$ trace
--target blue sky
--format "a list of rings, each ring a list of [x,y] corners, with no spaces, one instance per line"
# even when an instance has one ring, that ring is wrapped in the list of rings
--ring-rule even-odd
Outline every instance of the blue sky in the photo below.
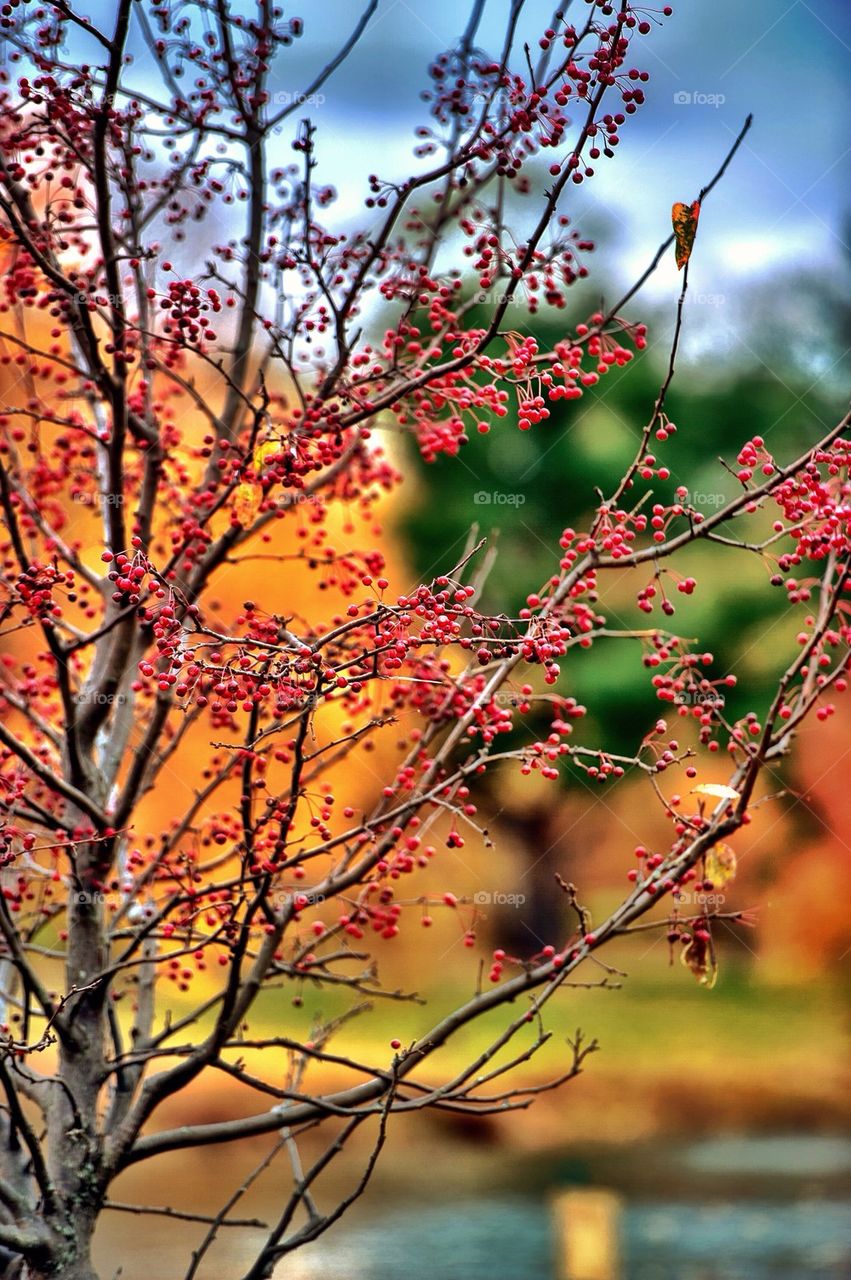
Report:
[[[598,162],[595,180],[565,192],[563,209],[581,231],[603,236],[611,247],[604,272],[615,286],[631,282],[669,231],[671,202],[692,199],[713,173],[749,111],[755,123],[733,165],[702,211],[697,251],[690,270],[691,306],[702,305],[699,325],[693,325],[685,353],[698,354],[702,346],[731,346],[744,334],[757,291],[770,276],[775,293],[784,283],[819,278],[838,284],[851,261],[851,211],[849,173],[851,6],[842,0],[674,0],[674,15],[634,42],[629,61],[650,72],[646,105],[627,121],[615,160]],[[331,220],[362,222],[367,172],[398,179],[413,169],[414,127],[428,119],[421,97],[431,57],[455,43],[469,11],[454,0],[381,0],[359,45],[314,103],[287,122],[309,112],[318,128],[319,181],[334,183],[340,195]],[[284,11],[304,18],[305,35],[279,57],[270,87],[280,95],[303,90],[344,41],[363,10],[359,0],[309,0]],[[486,0],[478,44],[497,54],[510,0]],[[675,298],[678,276],[671,254],[647,288],[647,305]],[[526,0],[521,29],[533,44],[549,20],[552,1]],[[115,10],[111,0],[92,0],[82,7],[108,30]],[[286,133],[280,140],[282,163],[293,158]],[[810,324],[792,308],[787,327]],[[252,13],[252,0],[235,0],[234,8]],[[587,5],[573,2],[578,22]],[[144,78],[144,56],[136,70]]]
[[[843,252],[842,218],[848,214],[849,55],[851,51],[851,8],[835,0],[817,4],[768,0],[694,0],[674,7],[674,16],[633,45],[635,63],[651,73],[646,106],[627,122],[616,160],[600,164],[595,182],[567,194],[567,204],[581,227],[583,210],[599,205],[621,241],[621,263],[627,272],[644,264],[649,250],[667,231],[671,202],[693,196],[711,174],[749,111],[755,116],[753,129],[731,172],[707,205],[701,231],[707,290],[721,293],[731,277],[793,261],[839,261]],[[365,168],[379,167],[389,176],[403,171],[410,153],[412,129],[424,113],[419,96],[429,58],[452,42],[464,20],[466,11],[450,0],[418,6],[405,0],[382,0],[361,44],[325,91],[325,101],[311,110],[319,126],[323,168],[340,188],[344,206],[354,207]],[[279,65],[280,89],[293,91],[306,81],[348,29],[358,8],[347,0],[316,0],[304,9],[305,36]],[[480,42],[495,51],[508,6],[504,0],[487,0]],[[549,5],[528,0],[526,28],[532,34],[546,24]],[[691,94],[691,103],[677,102],[676,95]]]
[[[666,228],[670,204],[699,190],[750,110],[755,122],[741,157],[713,199],[701,237],[713,237],[720,264],[755,268],[793,256],[838,259],[842,250],[842,218],[849,215],[849,120],[851,116],[851,6],[842,0],[674,0],[674,13],[645,38],[636,37],[630,59],[651,73],[646,106],[628,121],[616,160],[599,166],[595,182],[568,195],[578,217],[593,199],[635,235]],[[340,188],[344,207],[357,208],[365,172],[374,167],[397,174],[409,165],[413,129],[425,116],[418,92],[427,84],[426,67],[432,56],[454,43],[469,11],[455,0],[381,0],[357,49],[324,90],[325,101],[309,109],[320,128],[323,167]],[[306,34],[278,58],[272,88],[288,93],[301,89],[342,43],[362,12],[359,0],[308,0],[284,9],[303,18]],[[479,43],[497,53],[510,0],[486,0]],[[526,0],[522,31],[534,40],[549,20],[552,0]],[[109,29],[114,6],[111,0],[91,0],[78,6]],[[247,14],[255,7],[247,0],[231,5]],[[674,101],[679,92],[698,98],[687,104]],[[703,95],[724,98],[719,105],[703,102]],[[574,1],[580,18],[588,6]]]
[[[598,163],[594,181],[566,191],[564,208],[578,228],[602,233],[613,249],[606,259],[606,275],[626,285],[641,271],[669,230],[672,201],[692,199],[715,171],[749,111],[755,122],[730,170],[703,209],[699,245],[691,270],[690,305],[700,318],[686,329],[685,360],[700,360],[707,348],[748,353],[753,312],[767,309],[768,279],[776,301],[774,341],[783,345],[783,324],[792,344],[801,337],[791,330],[832,325],[800,292],[797,282],[820,278],[836,281],[849,269],[849,156],[851,7],[839,0],[746,0],[686,0],[647,37],[635,39],[630,61],[651,73],[646,105],[627,121],[615,160]],[[396,178],[409,170],[414,127],[426,117],[420,96],[430,58],[456,40],[468,10],[449,0],[418,5],[408,0],[381,0],[360,44],[310,111],[319,128],[320,176],[338,185],[340,216],[358,216],[365,173],[373,169]],[[351,27],[360,8],[349,0],[315,0],[304,8],[305,35],[278,65],[276,88],[289,93],[307,84]],[[487,0],[479,43],[496,53],[509,7],[508,0]],[[647,303],[674,302],[678,280],[672,254],[646,289]],[[533,41],[548,22],[551,4],[527,0],[523,29]],[[817,332],[804,359],[815,374],[834,362],[820,353]]]

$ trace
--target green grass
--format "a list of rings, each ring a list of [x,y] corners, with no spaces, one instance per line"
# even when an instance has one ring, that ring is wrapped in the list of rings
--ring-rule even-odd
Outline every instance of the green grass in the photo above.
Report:
[[[545,1010],[545,1024],[554,1034],[547,1045],[523,1071],[535,1076],[565,1061],[565,1039],[581,1028],[586,1039],[597,1038],[601,1051],[594,1068],[654,1075],[687,1069],[699,1073],[725,1072],[737,1063],[747,1063],[748,1072],[794,1070],[817,1057],[822,1062],[841,1062],[846,1044],[846,1015],[839,991],[828,986],[771,986],[752,982],[744,971],[728,964],[713,991],[701,989],[679,965],[659,980],[625,979],[621,990],[566,989],[557,995]],[[391,1061],[390,1039],[397,1038],[406,1046],[425,1035],[442,1015],[471,996],[470,988],[444,983],[429,992],[428,1005],[376,1000],[372,1009],[345,1026],[333,1043],[333,1051]],[[270,992],[262,997],[251,1020],[250,1034],[272,1033],[308,1037],[314,1019],[337,1017],[348,1005],[343,993],[315,990],[307,983],[302,989],[303,1006],[295,1009],[287,992]],[[459,1031],[434,1060],[434,1069],[443,1073],[482,1052],[524,1005],[519,1003],[495,1011]],[[520,1031],[505,1057],[529,1045],[536,1031],[531,1027]]]

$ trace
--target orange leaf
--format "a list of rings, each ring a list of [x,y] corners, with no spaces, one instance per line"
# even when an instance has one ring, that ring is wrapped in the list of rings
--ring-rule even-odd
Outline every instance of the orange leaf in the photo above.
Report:
[[[690,256],[695,237],[700,210],[700,205],[697,200],[690,205],[680,202],[673,203],[672,212],[672,221],[676,242],[676,260],[678,269],[682,269],[688,261]]]

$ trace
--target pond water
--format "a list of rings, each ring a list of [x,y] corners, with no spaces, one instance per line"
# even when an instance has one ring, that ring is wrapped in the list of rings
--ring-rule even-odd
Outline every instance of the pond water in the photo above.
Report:
[[[787,1176],[798,1178],[839,1176],[851,1173],[851,1139],[840,1136],[814,1135],[804,1138],[798,1135],[765,1135],[750,1137],[730,1135],[702,1141],[689,1146],[684,1154],[684,1163],[693,1170],[703,1173]]]
[[[851,1215],[844,1201],[813,1199],[785,1203],[769,1202],[692,1204],[627,1202],[622,1220],[623,1280],[849,1280],[851,1276]],[[292,1280],[554,1280],[550,1213],[539,1199],[512,1198],[472,1199],[444,1207],[398,1208],[355,1227],[340,1227],[335,1238],[304,1251],[280,1273]]]
[[[682,1145],[664,1144],[622,1150],[575,1167],[580,1183],[608,1185],[622,1194],[621,1226],[622,1280],[851,1280],[851,1216],[847,1196],[851,1174],[851,1139],[836,1134],[724,1135]],[[301,1280],[555,1280],[553,1226],[548,1192],[574,1181],[558,1157],[549,1168],[537,1162],[540,1179],[524,1197],[497,1190],[444,1203],[386,1203],[353,1222],[343,1222],[331,1236],[299,1255],[281,1274]],[[648,1186],[656,1185],[657,1198],[648,1199]]]
[[[621,1280],[851,1280],[851,1140],[843,1136],[811,1134],[729,1135],[688,1142],[670,1140],[524,1154],[478,1150],[474,1172],[469,1163],[473,1147],[450,1144],[424,1151],[413,1142],[393,1175],[378,1176],[373,1187],[328,1235],[280,1264],[274,1280],[556,1280],[551,1195],[569,1187],[603,1187],[615,1191],[621,1198]],[[108,1216],[98,1237],[97,1262],[102,1280],[179,1280],[205,1229],[195,1224],[115,1214]],[[173,1193],[175,1206],[209,1213],[220,1207],[223,1185],[239,1184],[255,1158],[239,1169],[211,1151],[178,1166],[179,1175],[129,1187],[124,1199],[161,1204]],[[254,1258],[263,1233],[238,1230],[223,1233],[202,1267],[202,1280],[237,1280]],[[289,1177],[279,1169],[244,1210],[273,1222],[289,1189]],[[351,1189],[347,1174],[336,1192]]]

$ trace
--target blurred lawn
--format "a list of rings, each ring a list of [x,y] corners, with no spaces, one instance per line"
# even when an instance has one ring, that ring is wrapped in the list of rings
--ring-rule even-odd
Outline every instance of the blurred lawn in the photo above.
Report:
[[[564,1060],[564,1039],[580,1026],[586,1039],[597,1038],[601,1052],[589,1062],[589,1070],[628,1065],[630,1070],[659,1074],[681,1066],[708,1072],[741,1058],[773,1070],[796,1063],[813,1065],[813,1046],[818,1045],[819,1057],[841,1059],[846,1032],[846,1017],[839,991],[823,985],[811,988],[758,985],[729,966],[713,991],[702,990],[678,965],[669,982],[627,978],[620,990],[567,989],[553,1000],[544,1012],[545,1023],[555,1034],[523,1071],[527,1078]],[[428,1031],[439,1015],[471,996],[470,988],[446,984],[431,992],[427,1006],[381,1001],[359,1023],[355,1020],[335,1044],[379,1053],[385,1041],[388,1060],[393,1056],[388,1041],[397,1037],[405,1046]],[[441,1070],[457,1068],[485,1047],[523,1007],[497,1010],[461,1031],[440,1053]],[[289,1031],[299,1025],[307,1033],[311,1006],[329,1016],[342,1009],[342,1002],[335,1007],[324,994],[314,1000],[306,991],[303,1010],[264,1011],[264,1020],[270,1031],[282,1015]],[[513,1045],[526,1047],[533,1035],[533,1031],[519,1033]]]
[[[847,1037],[847,1004],[839,985],[766,985],[728,959],[714,991],[701,990],[679,965],[659,978],[626,979],[622,990],[564,990],[549,1004],[545,1020],[553,1036],[534,1057],[514,1070],[514,1084],[538,1082],[561,1073],[570,1059],[565,1040],[581,1027],[585,1041],[596,1038],[600,1048],[587,1061],[582,1077],[552,1094],[544,1094],[529,1112],[498,1119],[502,1140],[528,1146],[557,1145],[576,1138],[610,1140],[721,1127],[759,1130],[803,1126],[818,1130],[845,1128],[851,1121],[847,1073],[843,1066]],[[389,1041],[397,1037],[406,1048],[450,1009],[470,997],[470,988],[446,982],[430,989],[428,1005],[376,1000],[373,1010],[347,1024],[328,1046],[331,1052],[390,1066],[394,1053]],[[295,1008],[283,990],[266,995],[245,1033],[248,1039],[267,1034],[310,1038],[316,1017],[333,1018],[347,1007],[343,993],[315,992],[302,988],[303,1005]],[[494,1012],[460,1033],[417,1073],[418,1080],[444,1080],[482,1052],[522,1006]],[[195,1096],[192,1119],[221,1114],[235,1103],[234,1086],[215,1073]],[[353,1082],[342,1066],[311,1067],[305,1087],[325,1091]],[[536,1033],[525,1027],[495,1061],[505,1061],[529,1047]],[[240,1090],[239,1109],[258,1111],[268,1106],[268,1097]],[[272,1050],[265,1062],[266,1078],[281,1080],[283,1058]],[[250,1072],[259,1071],[263,1058],[258,1051],[248,1048],[238,1055]],[[555,1115],[570,1114],[570,1133],[553,1120]],[[487,1091],[500,1092],[506,1082],[497,1080]],[[175,1001],[174,1015],[184,1012]]]

